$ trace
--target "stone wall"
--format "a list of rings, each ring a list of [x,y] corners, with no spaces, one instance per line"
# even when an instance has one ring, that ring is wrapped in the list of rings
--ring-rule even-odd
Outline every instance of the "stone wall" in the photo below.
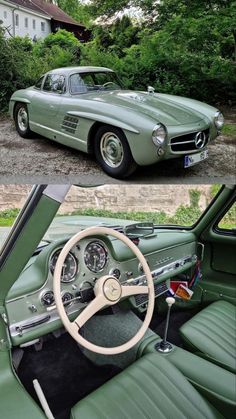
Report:
[[[86,209],[90,208],[97,209],[105,209],[115,211],[164,211],[168,214],[172,215],[180,205],[189,205],[190,201],[189,196],[189,190],[193,189],[197,189],[201,191],[200,207],[204,210],[209,200],[210,186],[206,185],[194,185],[189,186],[171,185],[107,185],[96,188],[82,188],[72,187],[65,202],[60,209],[60,213],[70,213],[79,209]],[[26,197],[31,190],[31,186],[23,185],[0,185],[0,210],[15,208],[21,208],[25,201]]]

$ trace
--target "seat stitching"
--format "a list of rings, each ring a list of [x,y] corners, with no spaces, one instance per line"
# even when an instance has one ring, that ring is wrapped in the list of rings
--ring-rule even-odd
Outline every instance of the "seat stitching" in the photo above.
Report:
[[[197,411],[204,415],[207,412],[202,412],[202,410],[199,406],[195,405],[194,400],[190,400],[188,396],[186,395],[181,391],[180,390],[180,395],[182,396],[195,407]],[[174,387],[176,390],[176,386],[173,385],[172,377],[169,377],[168,372],[167,374],[166,370],[163,371],[160,366],[159,364],[158,366],[158,371],[162,373],[169,381],[170,382],[170,386]],[[187,380],[184,376],[185,375],[181,374],[186,381],[192,389],[192,390],[197,392]],[[146,360],[152,365],[157,366],[149,359]],[[172,368],[174,368],[172,364],[171,363]],[[200,397],[200,399],[204,401],[204,399],[201,399]],[[205,417],[206,419],[206,416],[202,416]],[[178,369],[177,371],[179,372]],[[198,392],[197,394],[199,395]],[[172,394],[171,395],[172,397]]]
[[[173,399],[173,394],[170,392],[169,391],[170,397],[167,393],[167,390],[164,391],[160,385],[159,388],[159,389],[162,394],[168,399],[168,402],[172,404],[180,413],[183,417],[186,417],[186,419],[188,419],[183,412],[174,402]],[[158,371],[158,373],[160,373],[166,378],[167,378],[168,383],[170,381],[172,388],[173,386],[176,391],[176,387],[170,379],[169,381],[169,377],[168,377],[159,369],[159,365],[157,369]],[[150,381],[156,384],[156,382],[151,375],[147,376],[149,377]],[[142,365],[138,367],[141,368],[139,369],[145,372],[145,370]],[[182,394],[182,396],[188,400],[186,396]],[[156,368],[156,365],[151,362],[152,366],[155,365]]]
[[[105,417],[106,419],[110,419],[110,416],[107,416],[106,412],[105,412],[99,408],[99,404],[94,402],[91,398],[88,397],[86,400],[86,403],[90,404],[92,407],[94,411],[94,407],[96,412],[96,410],[97,410],[102,413],[102,417],[104,418]]]
[[[224,350],[224,352],[228,353],[229,356],[233,357],[235,355],[235,351],[233,354],[227,350],[228,349],[224,347],[222,343],[217,340],[215,340],[212,336],[211,341],[216,344],[217,344],[220,348]],[[205,332],[204,330],[200,329],[195,326],[194,325],[195,330],[209,339],[209,337]],[[197,345],[194,341],[193,345],[196,347],[201,351],[201,349],[199,345]],[[190,341],[191,343],[191,340]]]
[[[230,318],[231,320],[235,320],[236,312],[234,311],[230,312],[232,313],[227,313],[224,311],[219,309],[221,308],[217,307],[213,309],[215,310],[214,311],[224,315],[226,317]],[[209,311],[208,308],[204,310],[211,312],[210,311],[210,309],[209,307]]]
[[[200,315],[194,316],[196,317],[192,319],[194,320],[201,317],[206,316],[210,316],[218,318],[223,322],[229,326],[229,322],[227,321],[229,320],[225,319],[229,317],[224,315],[224,313],[222,316],[218,316],[216,315],[220,313],[215,312],[205,311],[203,309],[203,311],[198,314]],[[230,317],[230,324],[232,324],[232,326],[231,327],[236,329],[235,324],[236,317],[232,317],[231,319]]]
[[[222,336],[219,332],[214,330],[210,325],[207,325],[207,326],[204,324],[199,320],[195,322],[197,323],[196,325],[192,325],[192,327],[199,331],[199,333],[201,333],[205,334],[205,332],[211,332],[215,335],[219,337],[221,340],[224,339],[229,345],[233,347],[235,353],[235,347],[234,342],[232,343],[229,339],[225,338],[222,337]],[[208,335],[207,334],[208,340],[212,340],[215,342],[213,337],[211,337]],[[203,327],[199,330],[197,326],[199,325]],[[218,341],[215,341],[217,342],[220,347],[221,345],[222,344]],[[230,355],[230,352],[229,353]]]
[[[123,392],[124,392],[123,388],[121,384],[117,379],[115,382],[115,384],[121,388]],[[136,403],[134,403],[132,398],[129,398],[129,404],[131,400],[133,403],[132,403],[135,407],[137,411],[138,407]],[[145,414],[146,412],[141,408],[140,410]],[[126,416],[126,413],[125,416],[126,417],[129,419],[129,416]],[[126,371],[126,374],[128,374],[128,371]],[[123,413],[123,409],[121,409],[122,411]],[[118,405],[119,407],[121,406],[119,405]],[[132,384],[133,386],[133,381]]]
[[[231,333],[232,327],[231,326],[227,324],[227,325],[231,330],[229,331],[227,330],[226,332],[223,325],[221,325],[215,321],[214,322],[215,318],[211,319],[210,319],[205,316],[205,318],[202,314],[201,319],[199,316],[198,320],[196,319],[195,321],[203,320],[207,320],[211,322],[213,324],[217,326],[219,330],[223,333],[224,332],[231,336],[234,340],[235,336],[235,335]],[[208,325],[205,325],[205,327],[208,327]],[[234,328],[233,329],[234,331]]]
[[[197,317],[206,314],[204,315],[209,315],[214,316],[226,322],[229,320],[225,319],[229,317],[224,313],[226,312],[222,313],[217,310],[213,311],[215,312],[208,310],[204,310],[197,315],[194,317]],[[236,320],[236,314],[235,312],[235,316],[230,317],[230,319],[232,324],[234,324],[234,320]],[[227,324],[229,324],[228,322]]]
[[[155,363],[153,363],[150,359],[146,360],[150,363],[151,363],[151,365],[156,367],[158,371],[159,372],[170,382],[169,387],[173,387],[176,391],[176,388],[178,388],[173,382],[173,377],[168,375],[169,374],[165,371],[167,370],[162,370],[162,366],[158,365],[158,369]],[[179,396],[177,397],[181,396],[185,399],[194,407],[195,407],[198,412],[202,413],[201,409],[194,403],[194,401],[189,399],[189,397],[182,392],[179,392]],[[170,399],[172,399],[173,395],[170,391]],[[185,377],[181,374],[182,377],[188,382]],[[172,364],[172,368],[174,368]],[[194,391],[193,387],[192,390]],[[191,384],[190,387],[192,387]]]
[[[141,391],[144,394],[154,407],[158,409],[164,418],[166,417],[165,413],[161,410],[161,408],[157,405],[156,404],[149,395],[150,394],[146,393],[140,384],[139,385],[137,384],[138,382],[140,383],[140,381],[137,376],[136,376],[129,371],[127,371],[128,375],[129,375],[133,378],[135,382],[134,383]],[[145,372],[149,379],[150,378],[146,371]]]

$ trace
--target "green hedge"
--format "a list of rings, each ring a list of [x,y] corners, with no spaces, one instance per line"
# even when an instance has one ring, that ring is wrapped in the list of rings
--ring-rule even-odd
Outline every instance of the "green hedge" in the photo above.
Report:
[[[153,85],[157,92],[168,93],[191,97],[211,103],[236,103],[236,67],[232,53],[234,43],[233,35],[222,26],[222,18],[215,16],[204,15],[200,18],[175,16],[158,30],[151,27],[141,27],[133,24],[128,18],[124,18],[108,27],[98,26],[93,27],[93,40],[83,45],[70,33],[64,30],[60,30],[55,34],[51,34],[43,40],[34,43],[28,38],[4,38],[4,30],[0,28],[0,74],[4,75],[0,80],[0,111],[7,111],[10,97],[15,90],[28,87],[33,84],[44,73],[52,69],[64,66],[77,65],[86,65],[107,66],[118,72],[126,88],[146,90],[148,85]]]
[[[68,215],[103,217],[141,221],[147,221],[162,225],[170,224],[174,224],[182,226],[192,226],[199,218],[202,212],[199,207],[199,203],[201,192],[196,189],[189,190],[190,205],[182,205],[178,208],[173,216],[168,215],[163,211],[148,212],[136,211],[127,212],[123,211],[117,212],[101,209],[92,209],[78,210]],[[13,210],[7,210],[0,212],[0,226],[12,225],[19,212],[18,208]],[[230,228],[235,227],[235,205],[228,213],[221,224],[221,227]],[[213,185],[211,189],[211,194],[212,198],[216,195],[220,188],[220,185]]]

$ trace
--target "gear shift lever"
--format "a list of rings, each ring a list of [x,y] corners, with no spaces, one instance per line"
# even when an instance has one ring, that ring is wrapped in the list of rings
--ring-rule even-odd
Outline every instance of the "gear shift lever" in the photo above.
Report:
[[[166,321],[164,336],[163,340],[156,345],[155,348],[156,350],[160,352],[165,353],[171,352],[173,348],[171,344],[168,342],[167,341],[168,328],[169,326],[170,313],[172,305],[175,303],[175,299],[172,297],[167,297],[166,300],[167,306],[168,304],[168,309]]]

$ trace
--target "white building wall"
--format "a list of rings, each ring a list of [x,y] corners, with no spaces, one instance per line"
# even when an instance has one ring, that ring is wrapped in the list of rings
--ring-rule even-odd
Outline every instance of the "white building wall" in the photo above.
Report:
[[[32,40],[36,36],[37,39],[44,38],[51,33],[51,22],[50,18],[45,18],[42,14],[42,16],[27,9],[16,8],[10,5],[5,2],[0,0],[0,19],[3,23],[2,22],[2,26],[8,28],[11,35],[19,36],[23,37],[28,35]],[[13,14],[15,19],[15,33],[14,35]],[[6,32],[6,36],[10,36],[8,32]],[[16,23],[16,19],[18,19],[18,26]],[[26,18],[28,23],[28,28],[26,22]],[[15,17],[18,16],[18,18]]]

